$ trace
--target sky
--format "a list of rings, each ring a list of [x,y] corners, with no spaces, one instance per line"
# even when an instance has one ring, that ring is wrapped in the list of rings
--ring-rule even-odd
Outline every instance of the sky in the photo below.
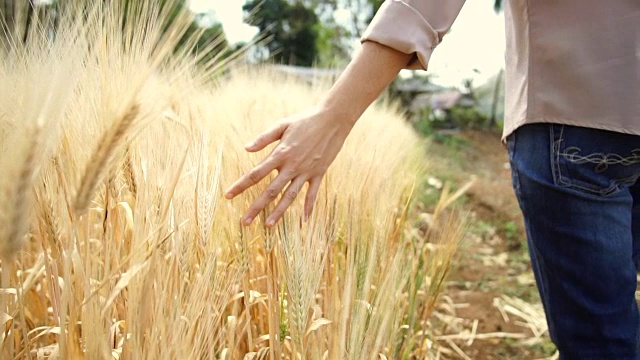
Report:
[[[468,0],[459,15],[450,32],[432,54],[428,73],[433,74],[433,82],[447,86],[460,86],[464,80],[470,78],[474,80],[474,85],[481,85],[490,77],[496,74],[504,65],[505,40],[504,21],[504,14],[496,14],[493,10],[494,0]],[[228,40],[232,43],[251,40],[257,34],[257,29],[243,23],[242,6],[246,0],[190,0],[190,7],[197,12],[213,12],[221,22]]]
[[[243,14],[242,7],[246,0],[189,0],[190,8],[195,12],[214,12],[217,19],[222,23],[227,39],[230,43],[245,42],[250,41],[258,32],[257,28],[248,25],[243,23]]]

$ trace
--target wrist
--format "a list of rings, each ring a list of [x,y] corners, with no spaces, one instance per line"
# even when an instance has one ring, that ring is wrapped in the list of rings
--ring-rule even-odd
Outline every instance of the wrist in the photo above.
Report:
[[[315,112],[322,118],[335,123],[339,126],[344,126],[349,128],[349,129],[353,127],[361,115],[363,111],[359,111],[355,106],[341,103],[337,101],[333,101],[329,98],[327,98],[318,105]]]

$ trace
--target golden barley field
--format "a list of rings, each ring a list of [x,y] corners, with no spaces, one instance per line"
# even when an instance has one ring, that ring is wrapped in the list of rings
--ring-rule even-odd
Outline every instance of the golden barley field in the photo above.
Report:
[[[265,183],[230,202],[221,196],[223,188],[245,173],[266,154],[246,154],[242,145],[277,120],[314,104],[326,89],[325,85],[304,83],[259,67],[236,66],[214,57],[200,62],[186,50],[174,51],[186,28],[185,13],[167,24],[167,11],[151,2],[141,2],[125,13],[120,0],[89,5],[72,2],[64,8],[54,37],[36,22],[27,44],[15,42],[0,53],[0,251],[0,359],[425,359],[434,355],[429,319],[463,230],[459,220],[438,210],[427,233],[412,230],[412,196],[425,169],[423,145],[392,105],[379,105],[365,113],[325,178],[312,219],[302,221],[302,204],[295,204],[277,227],[267,230],[260,219],[251,227],[240,227],[240,216]]]

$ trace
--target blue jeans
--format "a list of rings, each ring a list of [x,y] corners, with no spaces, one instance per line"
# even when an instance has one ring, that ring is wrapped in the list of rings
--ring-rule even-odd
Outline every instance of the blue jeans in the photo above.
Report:
[[[531,124],[519,128],[507,140],[512,170],[514,189],[524,216],[532,265],[547,318],[551,339],[557,345],[562,360],[576,359],[611,360],[640,359],[640,317],[635,298],[636,276],[640,262],[640,136],[558,124]]]

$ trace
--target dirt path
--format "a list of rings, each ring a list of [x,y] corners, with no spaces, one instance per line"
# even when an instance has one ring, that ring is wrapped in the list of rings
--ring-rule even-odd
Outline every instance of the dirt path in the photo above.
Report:
[[[435,323],[441,327],[436,331],[443,334],[439,343],[448,349],[443,357],[480,360],[499,359],[537,359],[552,358],[555,350],[546,333],[546,325],[530,268],[522,219],[512,188],[507,154],[500,142],[499,133],[474,131],[458,134],[441,144],[435,144],[429,156],[447,160],[434,165],[434,176],[439,180],[447,181],[459,186],[474,178],[474,184],[458,207],[471,212],[471,232],[460,250],[457,269],[453,272],[445,292],[442,311]]]

